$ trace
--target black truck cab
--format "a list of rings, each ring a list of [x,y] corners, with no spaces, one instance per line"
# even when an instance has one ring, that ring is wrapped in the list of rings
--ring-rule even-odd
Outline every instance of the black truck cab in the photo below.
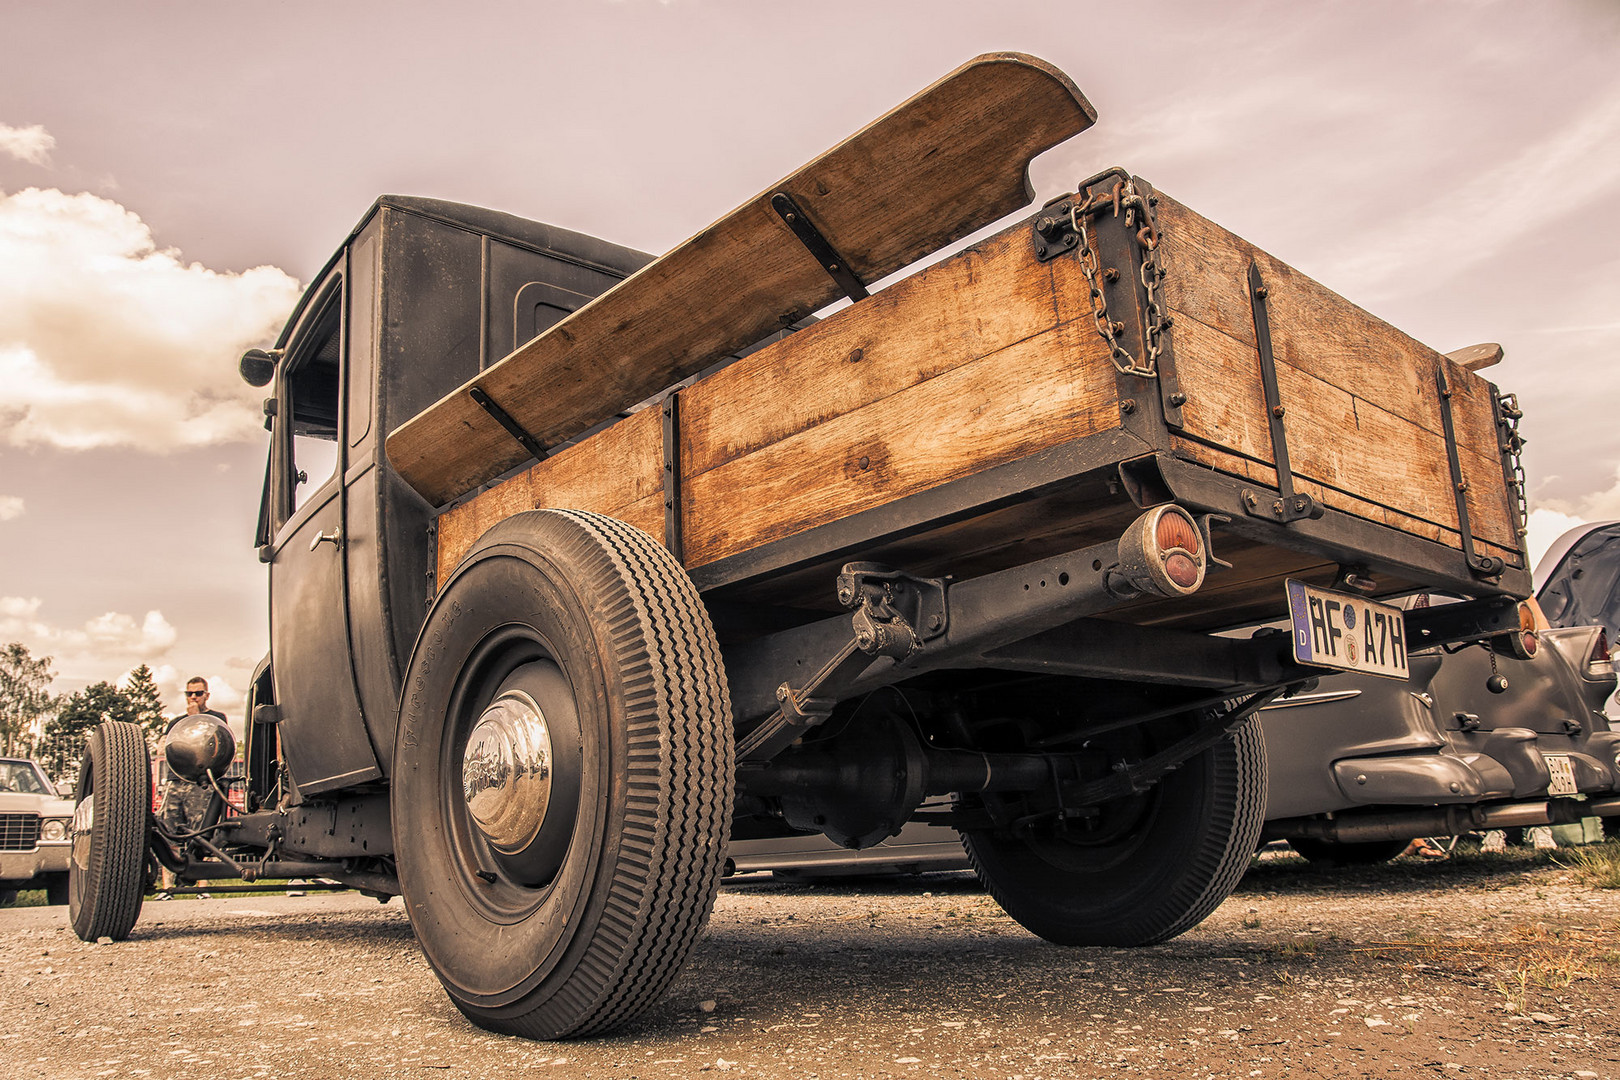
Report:
[[[273,395],[265,401],[269,459],[257,535],[260,557],[270,568],[270,655],[254,678],[248,754],[252,790],[261,797],[275,785],[275,759],[281,757],[297,797],[366,785],[389,776],[403,670],[434,592],[431,534],[435,511],[395,474],[383,450],[386,433],[648,262],[651,256],[576,233],[489,210],[426,198],[383,196],[371,207],[307,290],[273,351]]]

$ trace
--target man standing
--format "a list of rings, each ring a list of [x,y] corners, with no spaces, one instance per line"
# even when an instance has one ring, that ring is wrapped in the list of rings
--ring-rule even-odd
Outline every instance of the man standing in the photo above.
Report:
[[[173,832],[189,831],[200,826],[205,816],[212,793],[210,789],[175,775],[168,766],[166,753],[159,753],[158,768],[162,798],[160,816],[166,826]],[[186,713],[172,719],[165,731],[165,740],[178,724],[195,715],[206,714],[225,722],[225,714],[208,707],[209,691],[207,681],[200,676],[189,679],[185,688]],[[163,869],[163,888],[173,888],[172,872]]]

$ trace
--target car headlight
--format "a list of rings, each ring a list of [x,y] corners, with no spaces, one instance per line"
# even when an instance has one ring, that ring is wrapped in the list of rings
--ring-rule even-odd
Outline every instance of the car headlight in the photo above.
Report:
[[[53,818],[43,821],[41,831],[41,839],[48,841],[61,841],[66,838],[69,826],[69,819]]]

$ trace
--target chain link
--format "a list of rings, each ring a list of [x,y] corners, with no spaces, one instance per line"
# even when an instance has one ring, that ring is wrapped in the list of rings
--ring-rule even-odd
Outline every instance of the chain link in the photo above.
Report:
[[[1522,550],[1527,534],[1528,513],[1526,477],[1522,460],[1522,452],[1525,441],[1519,432],[1519,425],[1524,413],[1518,404],[1516,394],[1500,396],[1499,403],[1501,420],[1499,424],[1502,441],[1502,452],[1509,456],[1511,475],[1509,483],[1517,512],[1517,531]]]
[[[1157,377],[1157,361],[1165,349],[1164,333],[1172,326],[1172,320],[1165,312],[1158,292],[1166,273],[1158,260],[1158,234],[1149,199],[1145,198],[1128,175],[1117,169],[1105,172],[1081,184],[1078,190],[1086,194],[1071,205],[1071,225],[1079,240],[1078,258],[1089,289],[1093,318],[1098,334],[1109,348],[1111,361],[1120,373],[1149,378]],[[1119,339],[1125,325],[1110,318],[1100,279],[1102,275],[1088,229],[1088,221],[1110,206],[1115,217],[1123,216],[1126,228],[1135,230],[1134,239],[1143,252],[1138,280],[1145,291],[1144,359],[1139,363]],[[1093,184],[1112,174],[1119,176],[1109,193],[1101,196],[1089,191]]]

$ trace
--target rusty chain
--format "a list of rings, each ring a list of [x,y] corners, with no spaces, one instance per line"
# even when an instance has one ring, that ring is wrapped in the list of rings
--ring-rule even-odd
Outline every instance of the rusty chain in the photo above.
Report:
[[[1508,456],[1511,473],[1509,484],[1517,513],[1517,530],[1522,550],[1527,534],[1528,515],[1527,482],[1522,460],[1522,452],[1525,440],[1519,432],[1519,426],[1523,413],[1518,404],[1516,394],[1506,394],[1499,398],[1500,415],[1499,426],[1502,438],[1501,449],[1503,454]]]
[[[1159,290],[1166,273],[1158,261],[1159,234],[1150,208],[1155,200],[1144,197],[1130,176],[1116,167],[1079,184],[1077,191],[1085,194],[1071,205],[1071,225],[1078,238],[1078,258],[1089,289],[1093,318],[1098,333],[1110,350],[1110,359],[1120,373],[1149,378],[1157,377],[1157,362],[1165,347],[1164,334],[1173,323],[1160,303]],[[1143,251],[1139,279],[1145,293],[1144,357],[1140,363],[1120,341],[1124,325],[1111,319],[1099,278],[1109,272],[1101,271],[1086,223],[1109,207],[1115,217],[1123,216],[1126,229],[1134,229],[1134,240]],[[1108,193],[1100,195],[1089,190],[1094,184],[1111,176],[1118,177]]]

